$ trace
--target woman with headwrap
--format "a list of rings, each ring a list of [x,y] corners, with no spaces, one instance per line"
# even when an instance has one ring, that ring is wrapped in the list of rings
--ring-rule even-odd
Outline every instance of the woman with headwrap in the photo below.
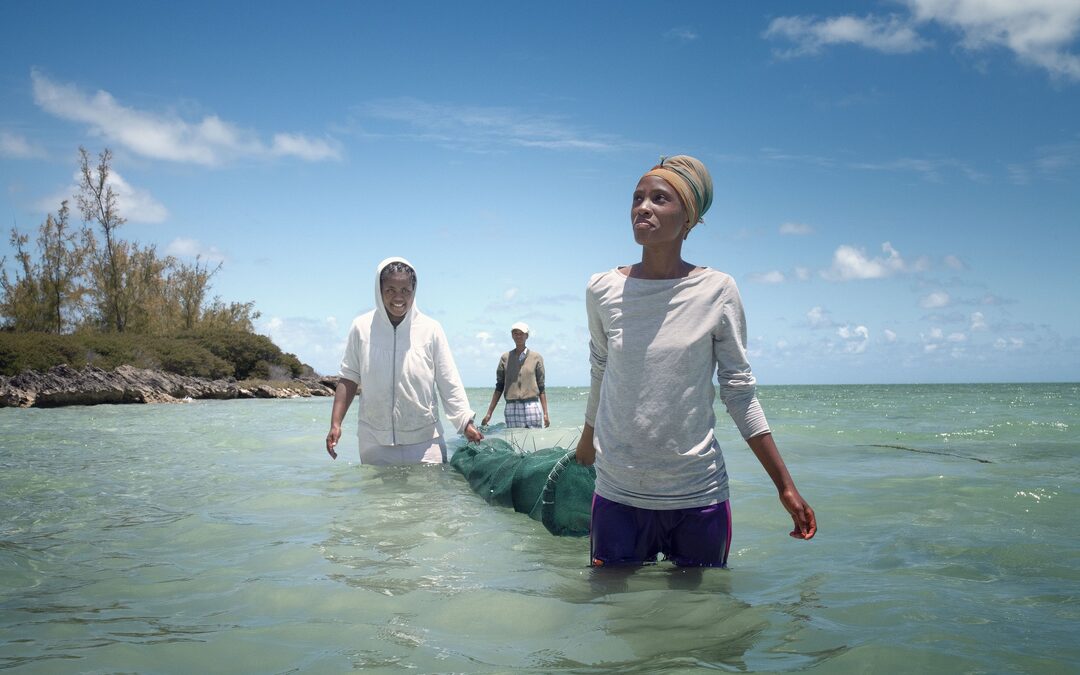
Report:
[[[414,267],[403,258],[387,258],[377,266],[375,282],[376,308],[356,318],[351,325],[332,409],[331,427],[326,439],[326,451],[335,459],[343,419],[353,399],[359,390],[358,436],[361,462],[366,464],[446,463],[446,448],[436,397],[441,398],[452,425],[470,441],[482,440],[483,436],[474,425],[472,411],[441,325],[418,310],[414,303],[417,278]]]
[[[579,462],[597,468],[590,537],[592,565],[639,565],[655,561],[658,553],[682,566],[726,566],[731,537],[728,479],[723,455],[714,435],[714,372],[719,380],[720,396],[740,432],[776,486],[780,500],[793,519],[792,538],[811,539],[817,530],[814,512],[798,492],[776,446],[755,392],[755,380],[746,356],[746,331],[740,295],[732,277],[716,270],[683,261],[682,244],[712,203],[712,180],[704,164],[691,156],[667,157],[640,178],[633,194],[631,220],[635,241],[642,246],[641,262],[593,275],[587,287],[586,303],[590,333],[591,388],[582,435],[575,451]]]

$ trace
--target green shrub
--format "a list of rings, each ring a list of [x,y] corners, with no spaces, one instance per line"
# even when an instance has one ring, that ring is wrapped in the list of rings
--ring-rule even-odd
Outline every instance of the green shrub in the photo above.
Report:
[[[293,355],[285,353],[266,336],[247,332],[231,330],[215,330],[187,334],[209,351],[232,365],[234,369],[234,376],[238,379],[258,378],[265,379],[269,376],[269,367],[273,365],[284,366],[295,377],[302,373],[304,365]]]
[[[28,369],[42,371],[60,363],[68,363],[76,367],[85,365],[84,350],[77,342],[63,338],[71,336],[61,336],[39,333],[17,333],[4,331],[0,333],[0,374],[13,375]]]
[[[221,379],[234,375],[234,369],[232,365],[199,345],[190,340],[173,340],[160,345],[158,356],[160,363],[159,368],[166,371],[190,376],[213,379]]]
[[[0,374],[11,376],[28,369],[40,371],[65,363],[75,368],[91,365],[108,370],[124,365],[162,370],[178,374],[206,378],[223,378],[227,377],[267,379],[285,374],[294,378],[311,369],[293,355],[282,352],[268,337],[239,331],[220,330],[171,336],[83,332],[63,335],[23,332],[0,331]]]
[[[241,379],[258,376],[252,374],[259,361],[274,362],[281,352],[267,337],[255,334],[229,330],[217,330],[213,331],[184,334],[187,338],[192,339],[215,356],[231,364],[236,378]]]

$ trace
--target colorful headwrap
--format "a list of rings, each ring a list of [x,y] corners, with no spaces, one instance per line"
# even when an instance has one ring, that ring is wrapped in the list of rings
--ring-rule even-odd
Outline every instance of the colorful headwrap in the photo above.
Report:
[[[660,177],[667,182],[676,190],[688,214],[688,227],[691,228],[699,222],[712,203],[713,187],[711,177],[703,163],[693,157],[685,155],[679,155],[663,159],[646,174]]]

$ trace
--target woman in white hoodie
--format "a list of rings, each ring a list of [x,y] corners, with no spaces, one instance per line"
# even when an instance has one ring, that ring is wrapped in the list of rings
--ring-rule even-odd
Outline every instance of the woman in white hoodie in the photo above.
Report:
[[[475,413],[471,409],[441,325],[415,308],[416,272],[405,258],[383,259],[376,271],[376,308],[356,318],[351,325],[333,405],[330,430],[326,439],[326,451],[336,460],[336,447],[341,435],[341,424],[354,397],[359,393],[359,450],[361,463],[382,465],[446,462],[446,445],[439,416],[436,391],[453,426],[471,442],[484,439],[473,423]]]

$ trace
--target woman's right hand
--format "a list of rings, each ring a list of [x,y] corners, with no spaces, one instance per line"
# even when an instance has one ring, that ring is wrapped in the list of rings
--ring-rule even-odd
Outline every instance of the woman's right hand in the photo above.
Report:
[[[477,442],[484,439],[484,435],[479,431],[471,420],[470,420],[463,431],[463,434],[469,442]]]
[[[491,418],[491,413],[488,413],[488,414],[484,416],[482,420],[481,425],[486,427],[489,423]]]
[[[335,449],[341,435],[341,424],[344,419],[352,401],[356,395],[358,387],[358,383],[343,377],[338,380],[335,392],[333,406],[331,414],[331,426],[326,438],[326,451],[335,460],[337,456]]]
[[[336,459],[337,455],[335,449],[341,434],[341,429],[340,425],[332,425],[326,439],[326,449],[331,458]]]

